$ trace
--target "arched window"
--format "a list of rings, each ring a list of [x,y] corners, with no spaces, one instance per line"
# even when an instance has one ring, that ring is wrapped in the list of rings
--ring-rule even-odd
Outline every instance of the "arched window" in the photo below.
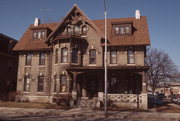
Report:
[[[44,90],[44,76],[39,76],[38,79],[37,91],[39,92],[43,92]]]
[[[67,92],[67,75],[61,75],[60,78],[60,92]]]
[[[116,64],[117,62],[117,52],[113,50],[113,51],[110,52],[110,64]]]
[[[84,25],[82,28],[82,35],[87,35],[87,26]]]
[[[25,76],[24,79],[24,90],[25,92],[29,92],[30,90],[30,77],[29,76]]]
[[[128,64],[134,64],[135,63],[134,50],[128,50]]]
[[[95,49],[91,49],[90,51],[89,49],[89,64],[96,64],[96,50]]]
[[[67,27],[67,34],[70,35],[72,34],[72,29],[69,25],[69,27]]]
[[[72,58],[71,62],[74,63],[78,63],[78,49],[77,48],[73,48],[72,51],[71,60]]]
[[[75,35],[79,35],[80,30],[79,26],[75,25],[74,28],[74,33]]]
[[[56,49],[55,52],[55,65],[58,61],[58,49]]]
[[[67,63],[68,61],[68,49],[65,47],[61,49],[61,63]]]

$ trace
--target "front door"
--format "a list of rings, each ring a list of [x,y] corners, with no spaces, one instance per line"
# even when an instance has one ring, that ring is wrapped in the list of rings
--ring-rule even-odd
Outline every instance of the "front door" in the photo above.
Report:
[[[92,75],[88,76],[88,78],[86,84],[87,90],[87,94],[89,98],[96,97],[98,96],[98,81],[97,76],[93,75]]]

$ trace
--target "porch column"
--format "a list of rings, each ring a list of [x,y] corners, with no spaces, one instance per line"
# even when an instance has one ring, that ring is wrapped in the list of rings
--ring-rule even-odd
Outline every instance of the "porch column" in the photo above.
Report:
[[[142,78],[142,93],[147,93],[147,87],[146,78],[146,74],[143,70],[143,72],[141,72]]]

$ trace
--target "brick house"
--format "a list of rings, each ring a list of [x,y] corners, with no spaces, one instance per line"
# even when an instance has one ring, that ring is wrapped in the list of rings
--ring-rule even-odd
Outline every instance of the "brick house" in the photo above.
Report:
[[[6,100],[7,98],[8,93],[11,91],[16,91],[17,71],[18,69],[18,55],[13,52],[12,50],[14,46],[15,46],[18,41],[8,36],[1,33],[0,34],[0,84],[1,82],[0,89],[0,100]]]
[[[30,25],[14,49],[19,53],[19,62],[17,90],[23,93],[23,97],[31,101],[38,101],[51,102],[53,97],[56,97],[57,94],[61,95],[72,94],[73,99],[78,101],[78,104],[87,105],[87,101],[92,101],[95,106],[99,105],[99,102],[103,102],[104,82],[104,20],[90,20],[76,4],[67,14],[61,23],[54,23],[40,24],[38,19],[36,19],[34,25]],[[144,59],[146,55],[146,48],[150,43],[147,21],[145,16],[138,16],[135,18],[125,18],[109,19],[107,20],[108,32],[108,100],[113,101],[115,105],[134,107],[147,108],[147,104],[146,81],[145,74],[148,69],[148,67],[144,65]]]

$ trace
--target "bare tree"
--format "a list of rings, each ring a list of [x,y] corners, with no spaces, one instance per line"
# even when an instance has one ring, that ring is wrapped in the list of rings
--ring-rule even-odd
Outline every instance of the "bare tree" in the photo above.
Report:
[[[178,79],[177,78],[178,72],[176,67],[174,63],[172,61],[168,55],[168,54],[163,51],[160,51],[156,49],[151,48],[151,49],[148,50],[146,58],[146,63],[149,67],[149,69],[147,74],[149,82],[150,87],[151,85],[152,92],[154,95],[155,90],[160,82],[170,81]]]

